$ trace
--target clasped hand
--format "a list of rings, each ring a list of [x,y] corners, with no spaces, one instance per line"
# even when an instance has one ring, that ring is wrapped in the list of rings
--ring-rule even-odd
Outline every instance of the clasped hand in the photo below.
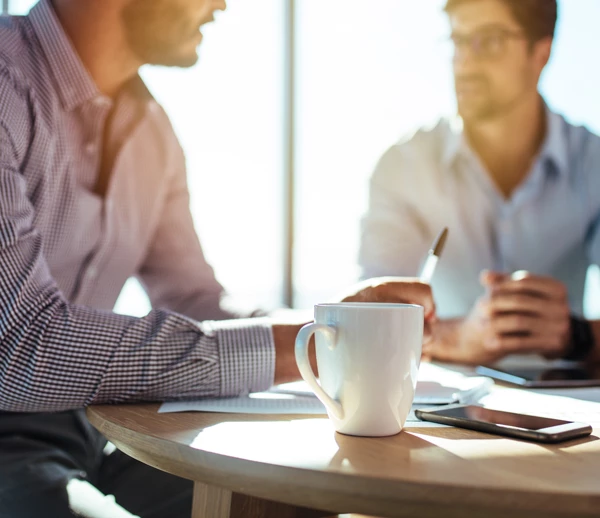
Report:
[[[484,271],[480,277],[486,293],[477,301],[469,315],[463,319],[440,323],[434,333],[434,339],[425,350],[426,354],[443,361],[451,361],[474,364],[491,363],[509,354],[516,353],[537,353],[549,358],[560,358],[566,353],[570,338],[570,315],[567,290],[561,282],[551,278],[534,275],[524,271],[508,274]]]

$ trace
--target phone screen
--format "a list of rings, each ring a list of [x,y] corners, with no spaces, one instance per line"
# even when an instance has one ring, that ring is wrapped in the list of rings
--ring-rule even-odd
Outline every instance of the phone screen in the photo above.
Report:
[[[438,415],[487,423],[502,426],[527,430],[538,430],[571,423],[567,421],[519,414],[489,409],[476,406],[464,406],[446,409],[436,410],[434,413]]]

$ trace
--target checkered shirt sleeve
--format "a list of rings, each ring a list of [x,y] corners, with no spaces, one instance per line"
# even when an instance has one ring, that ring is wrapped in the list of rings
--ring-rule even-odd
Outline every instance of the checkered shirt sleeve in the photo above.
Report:
[[[270,323],[264,319],[198,322],[167,310],[154,310],[143,318],[133,318],[70,303],[54,281],[44,255],[42,240],[35,223],[36,211],[27,194],[27,182],[20,167],[28,158],[30,139],[35,129],[26,90],[6,68],[0,67],[0,410],[19,412],[59,411],[99,403],[144,401],[209,396],[229,396],[266,389],[272,384],[274,375],[274,348]],[[64,222],[70,222],[69,214],[64,214]]]

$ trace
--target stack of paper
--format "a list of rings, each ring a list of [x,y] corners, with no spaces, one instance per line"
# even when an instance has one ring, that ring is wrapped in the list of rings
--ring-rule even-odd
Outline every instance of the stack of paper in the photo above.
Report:
[[[305,382],[296,382],[274,387],[266,392],[252,394],[242,397],[219,399],[205,399],[193,401],[181,401],[165,403],[159,409],[160,413],[191,411],[263,414],[326,414],[324,406],[314,395]],[[430,405],[441,405],[459,402],[464,403],[475,402],[481,397],[488,393],[493,383],[492,379],[479,376],[471,377],[433,364],[423,363],[420,368],[419,377],[414,403],[415,406]]]

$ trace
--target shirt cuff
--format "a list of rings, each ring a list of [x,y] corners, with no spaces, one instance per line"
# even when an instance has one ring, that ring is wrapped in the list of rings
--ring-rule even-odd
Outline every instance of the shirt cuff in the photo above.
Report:
[[[271,320],[266,318],[254,318],[223,321],[203,322],[203,328],[216,338],[219,356],[220,372],[220,397],[236,396],[266,390],[273,386],[275,366],[275,348],[271,324]]]

